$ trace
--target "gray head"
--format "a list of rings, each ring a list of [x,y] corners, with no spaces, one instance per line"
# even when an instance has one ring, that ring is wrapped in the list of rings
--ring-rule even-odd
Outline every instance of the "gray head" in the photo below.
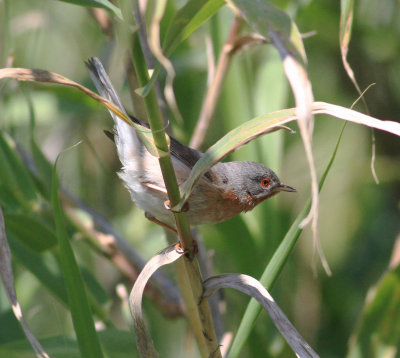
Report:
[[[228,188],[232,189],[241,203],[244,207],[244,211],[252,210],[256,205],[270,197],[282,191],[292,192],[296,192],[296,189],[281,183],[277,175],[272,170],[257,162],[243,161],[245,162],[235,162],[219,163],[224,166],[223,170],[217,170],[221,173],[223,171],[226,177],[224,181]]]

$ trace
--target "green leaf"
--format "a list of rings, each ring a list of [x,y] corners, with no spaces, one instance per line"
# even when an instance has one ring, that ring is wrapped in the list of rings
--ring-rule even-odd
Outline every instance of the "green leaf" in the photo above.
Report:
[[[81,273],[85,283],[87,287],[88,292],[92,297],[91,303],[99,304],[100,305],[104,305],[110,301],[110,299],[107,293],[103,287],[96,278],[91,271],[84,266],[80,266]],[[99,314],[97,308],[95,314]],[[106,317],[101,317],[104,318]]]
[[[269,290],[271,289],[294,247],[302,231],[299,225],[306,216],[311,206],[311,198],[310,198],[289,229],[267,266],[259,281]],[[229,357],[238,357],[242,348],[252,329],[258,316],[262,309],[260,305],[253,299],[252,299],[247,307],[244,315],[232,344],[229,354]],[[321,179],[320,180],[319,187],[320,191],[331,168],[337,153],[346,123],[343,126],[333,153]]]
[[[49,351],[46,352],[52,357],[63,358],[80,358],[84,357],[79,353],[79,350],[75,340],[74,340],[69,336],[62,336],[58,337],[42,339],[41,340]],[[25,338],[25,340],[17,340],[0,346],[0,356],[10,358],[32,358],[33,356],[31,347],[29,350],[29,345]]]
[[[114,5],[114,4],[107,0],[57,0],[64,2],[73,4],[86,7],[92,7],[103,8],[110,11],[116,15],[122,21],[122,17],[120,9]]]
[[[225,0],[190,0],[179,10],[177,11],[176,15],[167,31],[163,45],[164,55],[169,56],[176,49],[178,45],[191,35],[191,34],[213,15],[225,4]]]
[[[39,221],[39,219],[33,216],[24,214],[5,214],[4,216],[7,227],[7,233],[12,235],[19,240],[25,245],[34,251],[39,252],[45,251],[57,245],[57,238],[54,232],[45,224]]]
[[[264,134],[272,132],[284,128],[290,130],[282,125],[294,119],[295,109],[287,109],[260,116],[246,122],[228,133],[207,150],[202,157],[193,168],[188,179],[184,184],[181,191],[181,201],[173,210],[179,211],[188,199],[193,187],[202,174],[213,165],[221,160],[229,154],[252,140]]]
[[[99,332],[99,336],[109,357],[116,358],[133,358],[138,357],[132,333],[127,331],[111,329],[107,329]],[[78,345],[75,339],[72,339],[70,334],[42,339],[40,339],[49,355],[59,358],[83,358],[84,356],[80,354]],[[10,358],[32,358],[32,350],[26,340],[27,339],[21,339],[5,344],[0,345],[0,356]]]
[[[39,254],[29,249],[23,245],[11,234],[9,237],[9,241],[13,256],[30,272],[36,277],[41,284],[45,287],[68,308],[68,304],[67,293],[64,280],[60,273],[51,268],[55,264],[50,260],[54,257]],[[102,306],[109,302],[109,297],[103,288],[91,272],[84,267],[81,267],[82,275],[87,286],[90,304],[94,313],[98,317],[104,321],[108,321],[102,309]]]
[[[296,25],[288,15],[283,11],[277,8],[271,3],[265,0],[261,1],[239,0],[233,0],[233,2],[237,7],[248,24],[260,34],[262,35],[277,48],[281,54],[281,50],[277,47],[281,44],[276,42],[278,38],[291,54],[295,56],[298,61],[304,65],[306,62],[306,57],[301,35]]]
[[[11,234],[9,237],[9,242],[13,257],[17,259],[24,267],[36,277],[41,284],[45,287],[67,307],[68,307],[67,293],[64,282],[63,277],[58,273],[53,272],[49,267],[48,262],[50,258],[30,250],[23,245]]]
[[[40,178],[42,192],[49,198],[50,196],[52,176],[52,166],[43,153],[40,148],[37,144],[34,136],[36,123],[34,109],[32,101],[28,91],[22,84],[21,88],[27,101],[30,119],[29,133],[30,135],[30,147],[38,177]]]
[[[0,132],[0,184],[7,187],[7,191],[13,193],[14,197],[19,200],[20,204],[24,206],[32,206],[36,198],[36,191],[34,183],[27,169],[18,156],[16,152],[16,145],[9,135],[4,132]]]
[[[15,341],[15,340],[26,339],[24,332],[10,307],[7,311],[2,312],[0,315],[0,346],[5,343]],[[32,347],[27,343],[29,351],[32,355]]]
[[[371,288],[361,315],[360,320],[350,344],[350,348],[347,357],[352,358],[375,357],[394,357],[397,348],[397,355],[400,344],[400,264],[397,267],[388,271],[380,280],[375,287]]]
[[[52,204],[57,235],[60,251],[60,260],[68,295],[69,306],[71,313],[73,323],[81,354],[84,358],[101,358],[103,355],[95,328],[91,310],[90,309],[82,276],[78,266],[67,235],[63,215],[58,196],[57,163],[58,157],[53,169],[52,192]]]
[[[6,210],[12,211],[16,211],[20,210],[21,207],[20,202],[17,196],[15,191],[14,191],[3,183],[1,183],[1,180],[5,177],[2,177],[2,173],[0,173],[0,202],[2,207]],[[1,158],[0,161],[1,163]]]
[[[211,17],[225,4],[225,0],[190,0],[179,10],[178,10],[167,31],[164,40],[162,48],[163,48],[163,52],[166,57],[170,56],[178,46],[181,43],[187,38],[206,21]],[[158,63],[149,81],[145,87],[139,88],[136,92],[143,97],[147,95],[158,76],[162,68],[161,64]]]

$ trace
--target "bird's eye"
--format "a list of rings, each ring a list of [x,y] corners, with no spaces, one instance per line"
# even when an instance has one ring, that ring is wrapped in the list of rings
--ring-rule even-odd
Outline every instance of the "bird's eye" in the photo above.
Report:
[[[271,179],[269,178],[263,178],[260,180],[260,184],[262,188],[266,189],[270,187],[271,183]]]

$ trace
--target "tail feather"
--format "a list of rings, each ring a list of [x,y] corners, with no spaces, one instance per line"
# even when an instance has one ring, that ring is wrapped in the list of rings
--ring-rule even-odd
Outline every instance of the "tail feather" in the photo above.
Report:
[[[109,112],[113,119],[115,124],[116,136],[115,141],[121,162],[125,165],[132,159],[132,155],[142,150],[143,145],[136,133],[134,129],[121,119],[113,112],[110,109]],[[102,64],[98,58],[92,57],[85,63],[91,78],[101,96],[109,100],[121,110],[121,112],[127,115],[124,107],[105,70]]]

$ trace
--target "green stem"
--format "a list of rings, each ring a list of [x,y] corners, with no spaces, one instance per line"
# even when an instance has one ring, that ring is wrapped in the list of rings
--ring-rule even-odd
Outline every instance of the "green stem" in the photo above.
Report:
[[[207,300],[200,300],[203,291],[202,282],[203,282],[195,254],[195,246],[193,241],[187,216],[185,212],[174,213],[179,238],[182,248],[188,252],[183,261],[179,260],[178,267],[178,278],[179,284],[188,312],[189,320],[197,340],[202,357],[210,357],[221,358],[221,356],[210,310],[209,305]],[[155,91],[153,86],[148,95],[144,97],[144,101],[150,127],[152,131],[155,144],[158,150],[160,166],[170,202],[171,208],[179,203],[181,197],[169,150],[168,141],[164,129],[164,123]],[[148,68],[142,50],[142,49],[137,31],[133,36],[133,45],[132,58],[139,84],[142,88],[149,82]]]

